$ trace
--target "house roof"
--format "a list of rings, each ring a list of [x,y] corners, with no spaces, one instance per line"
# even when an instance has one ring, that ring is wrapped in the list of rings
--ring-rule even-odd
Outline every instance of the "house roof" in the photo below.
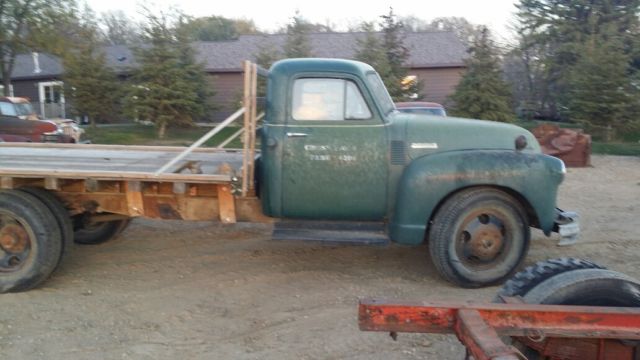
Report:
[[[43,78],[49,78],[58,76],[64,71],[60,60],[58,57],[44,53],[37,53],[37,62],[32,53],[27,54],[21,54],[17,55],[13,71],[11,76],[12,80]]]
[[[282,49],[286,41],[287,34],[266,34],[264,35],[242,35],[236,40],[212,42],[194,42],[192,45],[196,51],[198,61],[203,63],[207,72],[232,72],[241,71],[242,61],[248,59],[256,61],[256,57],[263,49],[270,48]],[[410,68],[462,67],[467,54],[465,47],[453,32],[434,31],[406,33],[404,45],[409,49],[410,57],[407,61]],[[313,33],[308,35],[313,57],[354,59],[359,39],[364,39],[367,33],[357,32],[349,33]],[[104,47],[107,64],[120,73],[125,73],[136,66],[135,57],[131,48],[122,45]],[[61,75],[63,70],[59,60],[53,56],[40,53],[40,65],[42,72],[38,75]],[[30,55],[19,55],[12,78],[16,79],[20,77],[33,77],[33,61]]]
[[[250,35],[240,36],[237,40],[221,42],[196,42],[194,46],[208,70],[239,70],[243,60],[250,56],[253,61],[261,49],[270,48],[282,49],[286,41],[287,34],[276,34],[274,35]],[[466,49],[459,39],[451,32],[421,32],[417,33],[408,33],[405,40],[405,46],[409,49],[410,55],[408,65],[413,68],[452,66],[462,66],[466,53]],[[365,37],[366,33],[314,33],[308,35],[312,55],[316,57],[353,59],[358,46],[357,41]]]
[[[198,60],[203,63],[207,72],[233,72],[241,70],[242,61],[249,59],[254,61],[262,49],[271,48],[281,49],[286,42],[287,34],[267,34],[263,35],[243,35],[236,40],[212,42],[194,42],[192,45],[196,51]],[[405,45],[409,50],[410,54],[408,65],[412,68],[458,67],[464,66],[464,60],[467,54],[465,47],[453,32],[417,32],[406,34]],[[358,46],[357,41],[364,38],[366,33],[313,33],[308,35],[313,57],[353,59]],[[135,60],[132,51],[125,46],[110,46],[105,48],[107,64],[120,71],[124,71],[128,68],[135,67]]]

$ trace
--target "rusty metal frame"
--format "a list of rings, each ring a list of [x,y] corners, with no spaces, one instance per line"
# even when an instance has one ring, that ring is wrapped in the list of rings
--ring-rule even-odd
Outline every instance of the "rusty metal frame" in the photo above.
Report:
[[[508,299],[507,304],[479,304],[464,302],[422,302],[418,303],[394,302],[372,299],[362,299],[359,305],[359,328],[364,331],[412,332],[427,333],[454,333],[476,359],[518,359],[522,357],[518,351],[504,344],[499,336],[514,336],[541,341],[547,338],[629,339],[627,340],[640,340],[640,309],[635,308],[553,305],[531,305]]]

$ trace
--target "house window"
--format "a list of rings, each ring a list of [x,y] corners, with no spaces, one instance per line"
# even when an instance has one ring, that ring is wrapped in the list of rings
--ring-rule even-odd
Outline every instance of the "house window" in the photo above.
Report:
[[[371,118],[371,113],[360,91],[355,83],[351,81],[342,79],[316,78],[304,78],[295,81],[293,87],[292,116],[294,120],[303,121],[322,121],[361,120]]]

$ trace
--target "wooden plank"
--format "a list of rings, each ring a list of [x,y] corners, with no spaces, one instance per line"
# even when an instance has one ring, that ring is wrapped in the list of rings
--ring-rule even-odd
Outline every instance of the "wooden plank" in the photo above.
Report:
[[[249,150],[248,148],[250,140],[250,129],[251,111],[252,113],[251,104],[252,104],[250,87],[252,82],[251,69],[251,63],[245,60],[243,65],[244,71],[243,77],[244,79],[244,86],[243,105],[246,110],[244,115],[244,124],[243,126],[245,130],[243,134],[243,150],[242,173],[242,177],[241,192],[243,197],[247,195],[249,179],[248,178],[249,170],[248,172]]]
[[[252,63],[251,70],[251,86],[250,90],[251,94],[251,107],[249,143],[248,168],[248,191],[253,193],[255,170],[255,148],[256,138],[257,116],[257,65]]]
[[[220,220],[223,223],[235,223],[236,219],[235,200],[231,190],[230,186],[226,185],[218,185],[218,204],[219,208]]]
[[[127,204],[128,214],[131,216],[139,216],[144,215],[144,203],[142,195],[142,184],[138,181],[127,181],[124,185],[125,192]]]
[[[14,182],[12,177],[6,176],[2,176],[0,179],[0,188],[3,189],[13,189],[14,187]]]
[[[50,190],[60,190],[60,186],[59,179],[54,177],[45,177],[44,180],[44,185],[45,189]]]
[[[171,182],[210,183],[227,183],[231,181],[230,175],[189,174],[177,174],[167,173],[155,176],[151,173],[140,172],[118,171],[65,170],[49,168],[0,168],[0,176],[19,177],[38,177],[42,178],[49,177],[54,177],[60,179],[86,179],[91,178],[99,180],[121,180],[144,181]]]

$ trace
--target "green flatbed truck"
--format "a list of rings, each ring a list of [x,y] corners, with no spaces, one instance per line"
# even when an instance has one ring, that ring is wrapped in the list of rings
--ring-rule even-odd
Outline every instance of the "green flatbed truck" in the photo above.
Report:
[[[0,144],[0,292],[28,290],[42,283],[55,269],[64,254],[64,248],[73,242],[89,244],[104,242],[117,235],[128,223],[130,218],[140,216],[161,219],[273,222],[273,238],[287,240],[315,240],[333,243],[381,245],[391,242],[408,245],[427,243],[434,266],[445,279],[460,286],[475,287],[498,283],[517,270],[529,249],[530,227],[540,228],[546,235],[559,231],[562,245],[575,242],[579,232],[577,214],[560,211],[556,206],[557,191],[566,171],[561,160],[542,154],[534,136],[518,126],[482,121],[398,113],[375,69],[360,62],[331,59],[290,59],[277,62],[268,72],[246,61],[245,67],[243,107],[189,148],[97,145]],[[243,127],[233,136],[243,135],[243,149],[199,148],[206,140],[240,117],[244,119]],[[266,112],[258,115],[256,95],[259,74],[267,78]]]

